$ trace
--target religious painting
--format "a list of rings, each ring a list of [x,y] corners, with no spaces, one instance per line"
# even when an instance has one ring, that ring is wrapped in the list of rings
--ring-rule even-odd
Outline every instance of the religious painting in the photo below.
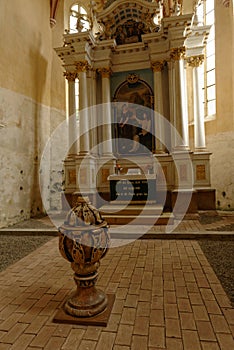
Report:
[[[137,22],[133,20],[128,20],[123,24],[119,25],[116,30],[116,32],[113,37],[115,38],[117,45],[128,44],[142,41],[141,35],[147,33],[148,31],[144,23],[142,22]]]
[[[144,81],[139,79],[134,73],[128,76],[127,80],[118,87],[115,93],[114,100],[116,102],[114,111],[115,127],[116,151],[118,155],[125,154],[132,155],[152,152],[154,148],[154,141],[153,132],[154,128],[153,107],[153,94],[150,86]]]

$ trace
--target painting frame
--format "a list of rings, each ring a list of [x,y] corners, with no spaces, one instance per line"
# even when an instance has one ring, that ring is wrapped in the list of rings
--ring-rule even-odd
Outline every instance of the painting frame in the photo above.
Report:
[[[114,95],[114,127],[115,151],[118,157],[129,155],[143,154],[153,152],[155,148],[154,125],[153,110],[154,112],[153,93],[152,89],[148,83],[140,78],[135,74],[130,74],[125,81],[120,84],[117,88]]]

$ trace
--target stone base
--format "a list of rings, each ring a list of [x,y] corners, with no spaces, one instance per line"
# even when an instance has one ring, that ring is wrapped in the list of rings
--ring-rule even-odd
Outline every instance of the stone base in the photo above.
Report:
[[[115,295],[111,294],[107,294],[107,306],[105,310],[99,314],[89,317],[78,317],[72,316],[66,313],[65,308],[64,310],[65,302],[63,305],[57,312],[54,317],[53,320],[54,323],[71,324],[93,326],[99,326],[106,327],[108,323],[108,322],[115,299]]]
[[[197,196],[198,206],[198,210],[215,210],[216,208],[216,193],[215,189],[200,189],[198,190],[197,191]]]
[[[174,190],[176,191],[172,191],[172,205],[173,211],[176,216],[182,214],[188,214],[197,213],[198,209],[197,202],[197,192],[192,190]],[[177,197],[179,194],[180,198],[179,203],[177,203]],[[175,208],[175,204],[177,205],[176,210]],[[186,208],[186,203],[188,203],[188,205]]]

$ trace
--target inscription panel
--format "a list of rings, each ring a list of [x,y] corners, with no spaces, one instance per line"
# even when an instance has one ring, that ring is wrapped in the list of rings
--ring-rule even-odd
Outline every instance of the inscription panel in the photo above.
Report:
[[[156,202],[156,183],[155,179],[146,179],[128,180],[124,179],[122,180],[111,180],[110,183],[111,196],[111,200],[130,201],[135,201],[140,202],[151,201]]]

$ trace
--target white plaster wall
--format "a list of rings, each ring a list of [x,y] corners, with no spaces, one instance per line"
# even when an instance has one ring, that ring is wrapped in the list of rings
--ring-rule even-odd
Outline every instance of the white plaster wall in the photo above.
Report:
[[[47,195],[48,195],[48,207],[50,211],[54,211],[58,212],[62,209],[61,194],[62,189],[63,191],[64,173],[64,166],[63,162],[66,154],[68,150],[68,125],[64,114],[57,110],[53,109],[51,111],[51,129],[53,130],[51,134],[50,153],[50,190]]]
[[[28,218],[31,216],[40,214],[44,211],[41,200],[38,177],[41,155],[45,145],[49,138],[51,131],[51,120],[60,120],[64,119],[64,112],[53,110],[46,106],[37,103],[30,98],[6,89],[0,88],[0,125],[4,125],[0,129],[0,227],[8,226]],[[46,179],[48,193],[50,194],[51,186],[59,182],[58,175],[61,171],[61,167],[58,163],[53,169],[53,175]]]
[[[228,210],[234,210],[234,131],[229,131],[231,132],[218,133],[215,135],[207,136],[207,148],[212,152],[211,161],[211,182],[212,188],[216,188],[216,205],[217,209]]]

